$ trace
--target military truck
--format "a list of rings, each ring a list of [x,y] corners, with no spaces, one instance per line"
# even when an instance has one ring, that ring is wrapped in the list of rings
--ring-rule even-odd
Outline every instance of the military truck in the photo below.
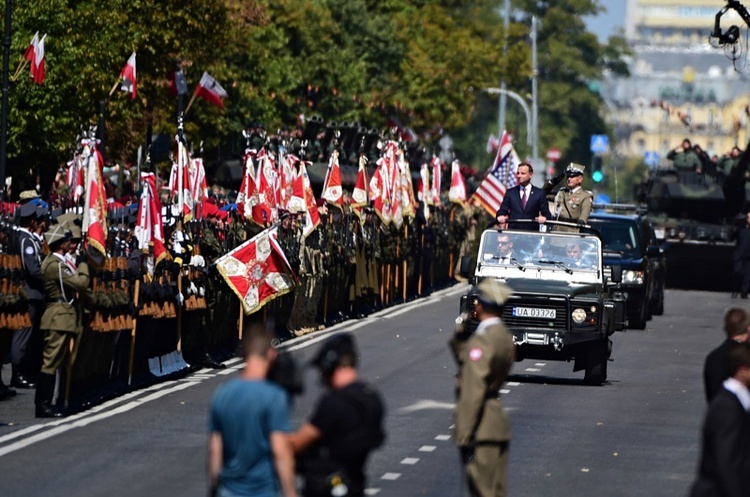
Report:
[[[574,361],[574,371],[585,370],[584,382],[593,385],[602,385],[607,377],[607,365],[611,350],[611,337],[614,332],[625,330],[625,299],[607,288],[602,259],[602,245],[599,237],[591,234],[519,231],[513,230],[489,229],[483,232],[480,242],[476,265],[470,280],[473,286],[467,294],[461,297],[459,320],[469,334],[479,325],[476,313],[476,285],[485,278],[497,278],[513,288],[514,294],[503,306],[502,320],[512,332],[516,346],[516,360],[530,359]],[[621,267],[613,266],[611,278],[615,283],[621,281]]]

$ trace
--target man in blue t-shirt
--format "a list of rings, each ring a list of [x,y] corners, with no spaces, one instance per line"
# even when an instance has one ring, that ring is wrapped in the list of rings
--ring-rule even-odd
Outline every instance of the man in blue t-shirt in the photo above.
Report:
[[[266,380],[269,368],[276,356],[276,352],[271,345],[271,335],[259,326],[246,332],[243,344],[245,367],[240,378],[231,380],[220,387],[213,398],[209,422],[208,464],[209,494],[221,497],[277,497],[280,489],[283,497],[296,497],[294,470],[294,457],[287,433],[291,430],[289,415],[289,402],[285,390]]]

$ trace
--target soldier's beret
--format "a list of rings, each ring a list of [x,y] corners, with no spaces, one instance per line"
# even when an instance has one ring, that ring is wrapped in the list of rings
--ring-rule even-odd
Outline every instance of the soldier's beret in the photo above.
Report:
[[[584,174],[585,166],[583,165],[578,164],[574,163],[570,163],[566,169],[566,174],[568,177],[582,175]]]
[[[496,306],[502,306],[513,293],[513,291],[510,286],[502,282],[492,278],[486,278],[481,281],[477,287],[479,292],[477,296],[480,302],[485,305]]]

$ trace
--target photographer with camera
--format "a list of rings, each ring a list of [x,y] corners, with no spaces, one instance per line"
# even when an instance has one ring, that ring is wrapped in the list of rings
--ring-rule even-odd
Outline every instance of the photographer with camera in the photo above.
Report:
[[[499,391],[509,372],[514,359],[515,346],[510,332],[501,321],[502,306],[512,293],[510,287],[494,279],[488,278],[479,282],[476,309],[480,322],[473,334],[467,334],[465,330],[465,315],[457,319],[456,333],[449,343],[460,369],[457,379],[457,400],[454,438],[459,449],[466,482],[471,497],[494,497],[506,495],[506,470],[511,433],[509,420],[501,402]]]
[[[357,352],[353,336],[347,332],[330,337],[310,363],[319,370],[323,382],[328,390],[320,399],[316,408],[309,420],[290,436],[295,455],[303,455],[299,463],[304,482],[303,495],[307,497],[337,496],[358,497],[364,496],[366,481],[364,466],[371,451],[382,445],[385,439],[383,421],[385,408],[378,392],[370,385],[359,380],[357,369]]]

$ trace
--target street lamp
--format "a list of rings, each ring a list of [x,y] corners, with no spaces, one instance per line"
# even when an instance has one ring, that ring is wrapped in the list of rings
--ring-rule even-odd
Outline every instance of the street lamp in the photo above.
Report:
[[[526,115],[526,121],[527,145],[532,145],[536,139],[532,130],[532,121],[531,112],[528,105],[520,95],[514,92],[504,89],[491,87],[489,88],[484,88],[483,91],[489,94],[495,94],[506,95],[517,101],[523,108]],[[502,129],[498,131],[502,133]]]

